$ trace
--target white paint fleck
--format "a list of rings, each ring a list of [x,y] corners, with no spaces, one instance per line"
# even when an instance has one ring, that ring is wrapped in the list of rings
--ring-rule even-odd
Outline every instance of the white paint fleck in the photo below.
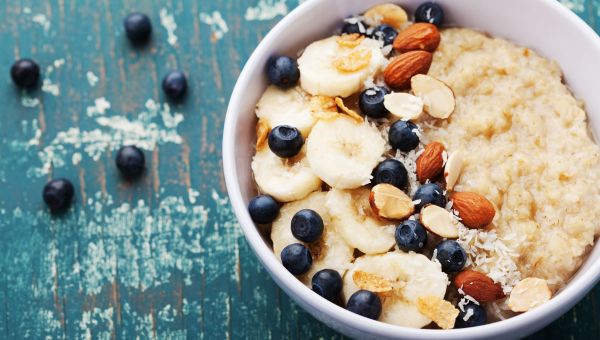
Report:
[[[188,191],[188,195],[189,201],[191,204],[195,204],[196,202],[197,197],[201,194],[200,193],[192,188],[189,188]]]
[[[166,8],[161,8],[159,14],[160,18],[160,22],[167,32],[168,37],[167,38],[168,43],[173,46],[177,45],[178,38],[175,34],[177,27],[174,17],[171,13],[170,15]]]
[[[219,11],[213,11],[212,14],[205,13],[203,12],[199,14],[200,21],[205,24],[210,26],[211,31],[213,36],[215,40],[220,40],[229,30],[228,26],[224,19]]]
[[[40,104],[40,102],[38,98],[30,97],[26,92],[22,92],[21,97],[21,103],[23,107],[31,108],[36,107]]]
[[[81,161],[82,157],[81,153],[77,152],[74,152],[72,156],[72,164],[74,165],[78,165]]]
[[[59,69],[63,65],[65,64],[65,59],[61,58],[53,61],[53,63],[46,68],[44,79],[42,85],[42,91],[49,93],[55,96],[60,95],[60,89],[58,84],[53,83],[50,78],[53,73],[55,69]]]
[[[246,9],[245,20],[250,21],[257,21],[270,20],[278,16],[283,16],[287,14],[288,10],[285,0],[260,0],[256,6],[251,6]]]
[[[114,312],[113,307],[102,309],[96,307],[91,310],[83,312],[80,320],[77,321],[78,327],[81,334],[81,338],[90,339],[94,338],[101,339],[111,339],[111,334],[114,329],[113,320],[113,314]],[[94,328],[93,338],[91,328]],[[102,331],[98,332],[98,328],[102,328]]]
[[[48,32],[50,28],[50,22],[44,14],[37,14],[32,17],[32,21],[42,26],[45,32]]]
[[[26,14],[31,14],[32,12],[31,8],[29,7],[24,7],[23,9],[23,13]]]
[[[585,0],[559,0],[559,2],[569,9],[573,11],[581,13],[585,11]]]
[[[91,87],[95,87],[95,86],[99,80],[99,79],[93,72],[89,71],[86,73],[86,77],[88,82]]]
[[[99,97],[101,98],[96,98],[94,101],[94,105],[92,106],[87,107],[86,112],[87,116],[92,117],[100,115],[104,115],[107,110],[111,108],[111,105],[109,101],[107,101],[105,97]]]

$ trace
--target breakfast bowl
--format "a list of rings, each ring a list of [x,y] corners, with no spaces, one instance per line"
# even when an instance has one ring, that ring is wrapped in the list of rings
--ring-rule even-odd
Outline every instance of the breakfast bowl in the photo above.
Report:
[[[388,0],[308,0],[280,21],[261,42],[246,64],[232,93],[225,121],[223,144],[223,166],[228,193],[235,213],[246,238],[254,252],[278,285],[304,309],[316,318],[337,331],[354,338],[460,339],[483,338],[518,338],[528,335],[552,322],[577,303],[600,280],[600,246],[596,243],[586,256],[580,268],[552,298],[538,307],[507,319],[472,328],[456,329],[420,329],[404,327],[368,319],[326,301],[307,287],[285,268],[274,253],[268,231],[256,226],[248,211],[248,204],[257,192],[251,167],[256,141],[256,117],[254,113],[257,102],[269,84],[265,71],[268,59],[274,55],[296,56],[298,51],[312,42],[326,37],[336,30],[345,19],[379,4],[391,2]],[[513,0],[491,1],[465,0],[439,0],[446,14],[445,25],[471,28],[524,46],[559,65],[566,83],[576,98],[584,102],[592,135],[600,130],[600,100],[595,92],[600,86],[600,65],[596,61],[600,59],[600,37],[574,14],[553,0]],[[420,0],[392,0],[411,14],[421,4]]]

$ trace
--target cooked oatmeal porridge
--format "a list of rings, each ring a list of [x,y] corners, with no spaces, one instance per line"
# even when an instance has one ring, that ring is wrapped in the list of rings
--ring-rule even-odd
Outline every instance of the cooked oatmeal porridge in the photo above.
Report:
[[[600,149],[589,133],[586,112],[563,82],[559,66],[524,47],[465,28],[443,28],[443,9],[432,2],[419,6],[412,21],[402,8],[393,4],[378,5],[359,16],[346,19],[340,33],[307,45],[297,59],[276,55],[267,62],[267,74],[271,83],[257,104],[257,144],[251,167],[259,194],[249,202],[248,210],[255,223],[267,226],[275,255],[287,270],[322,297],[364,317],[408,327],[449,329],[479,326],[528,311],[548,301],[578,269],[600,233],[600,159]]]

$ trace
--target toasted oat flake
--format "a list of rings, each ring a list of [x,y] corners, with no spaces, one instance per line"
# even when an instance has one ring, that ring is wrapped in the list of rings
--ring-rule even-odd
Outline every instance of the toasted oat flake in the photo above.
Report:
[[[352,274],[352,278],[356,286],[361,289],[365,289],[377,293],[381,293],[393,291],[393,287],[390,281],[376,274],[369,273],[357,270]]]
[[[357,33],[352,33],[354,34],[346,34],[339,36],[336,40],[339,46],[349,48],[354,48],[360,45],[365,38],[366,37]]]
[[[350,109],[346,106],[345,105],[342,98],[336,96],[335,101],[337,107],[356,121],[358,122],[362,122],[363,120],[362,116],[361,116],[356,112],[355,111]]]
[[[332,97],[322,96],[314,96],[310,98],[310,107],[312,112],[337,112],[337,105],[335,99]]]
[[[429,318],[440,327],[443,329],[453,329],[456,318],[460,311],[451,304],[451,303],[436,296],[429,295],[417,298],[417,308],[420,313]]]
[[[363,48],[359,49],[356,49],[351,52],[334,59],[333,63],[337,70],[344,72],[355,72],[364,68],[368,66],[370,62],[372,55],[372,51],[368,49]]]
[[[263,120],[259,120],[257,124],[257,142],[256,146],[257,150],[262,150],[267,145],[267,141],[270,130],[270,128],[268,124],[264,121]]]

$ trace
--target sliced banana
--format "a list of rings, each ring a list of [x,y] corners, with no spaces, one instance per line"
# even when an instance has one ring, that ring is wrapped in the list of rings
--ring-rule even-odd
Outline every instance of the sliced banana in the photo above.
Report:
[[[271,195],[280,202],[287,202],[302,199],[312,192],[320,189],[322,182],[310,167],[306,155],[306,147],[303,148],[298,155],[290,159],[283,159],[274,154],[267,146],[266,148],[257,151],[253,159],[251,166],[257,184],[261,192]]]
[[[268,87],[257,104],[256,110],[256,114],[258,118],[266,123],[272,128],[281,125],[287,125],[295,127],[306,137],[317,120],[312,114],[310,102],[310,96],[299,87],[283,90],[273,85]]]
[[[354,189],[370,183],[372,171],[382,159],[382,155],[385,151],[385,141],[378,130],[367,122],[358,123],[348,117],[341,116],[335,119],[319,121],[314,127],[307,141],[307,157],[311,167],[317,175],[331,187],[339,189]]]
[[[354,281],[353,276],[356,271],[362,271],[378,275],[392,284],[393,291],[380,294],[382,301],[382,313],[378,321],[414,328],[421,328],[429,324],[432,320],[421,314],[418,309],[417,302],[419,297],[435,296],[443,300],[448,282],[447,275],[442,272],[440,264],[431,261],[423,255],[414,253],[405,253],[396,251],[380,255],[366,255],[356,259],[353,267],[345,274],[343,293],[346,300],[355,292],[360,289]]]
[[[366,254],[375,254],[384,253],[390,250],[395,244],[395,226],[389,222],[380,219],[372,212],[369,201],[370,190],[366,188],[360,188],[353,191],[332,189],[327,195],[326,205],[331,216],[331,222],[336,230],[350,246],[357,248],[362,252]]]
[[[313,257],[313,263],[309,272],[300,278],[305,284],[309,285],[313,275],[318,271],[322,269],[332,269],[336,270],[343,276],[345,272],[351,265],[354,249],[346,243],[342,237],[338,234],[331,224],[331,220],[329,212],[325,204],[327,193],[323,192],[313,192],[304,199],[286,204],[281,208],[279,217],[272,223],[271,236],[275,255],[279,259],[282,250],[288,245],[294,243],[303,243],[295,238],[292,234],[291,229],[291,221],[294,214],[303,209],[311,209],[315,211],[320,215],[324,222],[325,227],[321,239],[318,241],[308,245]]]
[[[363,40],[355,47],[349,48],[343,44],[338,43],[338,36],[333,36],[310,44],[298,60],[301,75],[300,82],[303,90],[313,95],[322,95],[332,97],[347,97],[361,90],[365,81],[373,78],[385,62],[385,58],[381,51],[381,42],[368,38]]]

